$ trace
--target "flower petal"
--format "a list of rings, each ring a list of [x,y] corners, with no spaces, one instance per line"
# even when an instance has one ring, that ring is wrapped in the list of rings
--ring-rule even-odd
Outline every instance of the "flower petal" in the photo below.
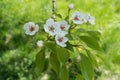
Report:
[[[39,31],[39,27],[36,23],[36,26],[35,31],[38,32]]]
[[[47,25],[50,25],[54,23],[54,20],[51,18],[49,18],[46,22]]]

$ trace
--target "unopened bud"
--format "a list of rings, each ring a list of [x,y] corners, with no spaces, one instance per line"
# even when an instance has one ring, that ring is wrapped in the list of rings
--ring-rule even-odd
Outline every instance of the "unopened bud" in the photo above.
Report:
[[[74,7],[74,5],[73,4],[69,4],[68,7],[69,9],[73,9]]]
[[[51,18],[54,19],[56,18],[55,14],[53,14]]]
[[[37,42],[37,46],[39,47],[43,47],[43,41],[41,40]]]

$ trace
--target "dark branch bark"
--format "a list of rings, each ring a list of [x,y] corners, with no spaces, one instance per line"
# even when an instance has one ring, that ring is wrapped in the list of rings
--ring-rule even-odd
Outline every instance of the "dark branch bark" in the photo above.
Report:
[[[56,0],[52,0],[52,14],[55,14],[56,6]]]

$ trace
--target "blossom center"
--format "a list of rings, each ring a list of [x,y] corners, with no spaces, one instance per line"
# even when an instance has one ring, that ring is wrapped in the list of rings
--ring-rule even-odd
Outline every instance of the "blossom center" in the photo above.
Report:
[[[34,26],[30,26],[30,28],[29,29],[31,33],[33,30],[34,32],[35,28]]]
[[[66,26],[62,25],[60,26],[61,30],[64,30],[66,28],[64,27]]]
[[[50,25],[49,30],[50,31],[54,32],[54,28],[55,29],[52,25],[51,27]]]
[[[75,16],[74,20],[79,20],[78,16]]]
[[[63,37],[59,37],[58,40],[60,42],[64,41],[63,40]]]

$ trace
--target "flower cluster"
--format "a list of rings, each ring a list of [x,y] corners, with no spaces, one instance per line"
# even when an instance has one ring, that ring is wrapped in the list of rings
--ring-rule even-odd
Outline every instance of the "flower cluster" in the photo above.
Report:
[[[72,16],[72,19],[75,24],[81,24],[89,22],[92,26],[93,25],[96,23],[94,22],[95,18],[89,14],[83,14],[82,12],[76,11],[75,11]]]
[[[68,30],[70,26],[65,20],[58,22],[54,22],[54,20],[50,18],[50,19],[47,20],[45,25],[44,26],[45,33],[46,31],[49,35],[54,36],[55,36],[55,39],[56,43],[62,47],[66,47],[66,44],[65,44],[68,40],[68,38],[64,36],[69,33],[66,31]]]
[[[52,17],[53,18],[49,18],[44,25],[44,28],[45,32],[49,34],[49,35],[54,37],[57,44],[62,47],[66,47],[67,46],[66,43],[68,41],[68,37],[67,39],[66,34],[68,34],[68,31],[70,27],[71,27],[73,26],[69,25],[67,21],[63,20],[58,22],[54,21],[55,17],[55,13]],[[92,26],[93,25],[95,24],[95,18],[89,14],[83,14],[82,12],[76,11],[72,14],[72,20],[74,24],[81,24],[89,22]],[[24,28],[26,31],[25,33],[29,35],[34,35],[37,31],[38,33],[39,27],[39,26],[34,24],[33,22],[29,22],[25,24],[24,27]],[[40,47],[44,46],[43,45],[43,40],[42,42],[41,40],[37,42],[37,45]],[[72,4],[68,5],[69,10],[71,10],[74,6],[75,5]]]

